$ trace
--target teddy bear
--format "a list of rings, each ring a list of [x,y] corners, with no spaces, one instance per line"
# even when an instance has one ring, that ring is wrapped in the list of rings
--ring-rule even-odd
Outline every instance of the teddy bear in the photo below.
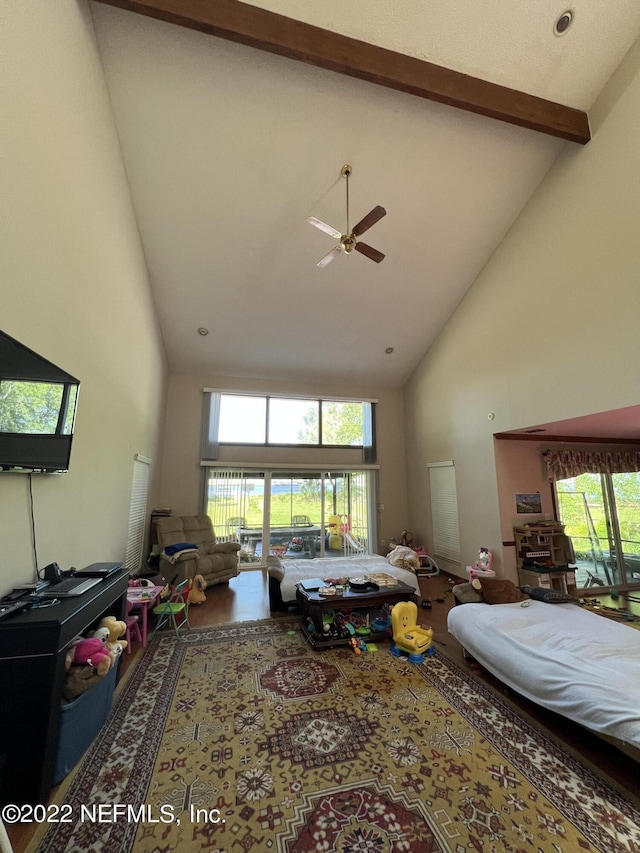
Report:
[[[523,602],[528,600],[529,596],[523,592],[511,581],[507,579],[497,578],[484,578],[475,577],[471,583],[473,589],[480,593],[484,601],[489,604],[499,604]]]
[[[82,638],[72,646],[73,654],[71,658],[71,666],[78,665],[87,664],[96,670],[98,675],[102,677],[108,672],[111,667],[112,659],[110,653],[104,646],[102,640],[95,638]]]
[[[120,639],[126,632],[126,622],[119,620],[114,616],[107,616],[102,619],[97,630],[94,632],[93,637],[101,640],[109,653],[110,653],[117,658],[128,645],[126,640]]]
[[[206,601],[205,589],[207,585],[202,575],[196,574],[190,584],[187,600],[188,604],[200,604]]]
[[[88,665],[71,665],[67,671],[63,688],[62,695],[65,702],[70,702],[86,692],[101,680],[103,676],[98,673],[98,670]]]

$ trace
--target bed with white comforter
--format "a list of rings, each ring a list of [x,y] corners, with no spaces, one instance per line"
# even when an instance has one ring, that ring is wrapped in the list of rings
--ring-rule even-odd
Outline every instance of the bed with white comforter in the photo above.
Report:
[[[493,605],[482,603],[467,603],[453,607],[448,614],[448,630],[478,662],[501,681],[532,701],[579,723],[592,731],[640,749],[640,631],[583,609],[575,604],[554,604],[533,600],[524,608],[520,603]]]
[[[382,555],[365,555],[359,554],[354,556],[307,559],[292,559],[269,557],[268,562],[270,607],[272,611],[282,610],[296,603],[296,586],[301,580],[317,578],[321,579],[340,577],[354,578],[374,573],[384,572],[411,586],[419,597],[420,590],[417,576],[413,571],[393,566]]]

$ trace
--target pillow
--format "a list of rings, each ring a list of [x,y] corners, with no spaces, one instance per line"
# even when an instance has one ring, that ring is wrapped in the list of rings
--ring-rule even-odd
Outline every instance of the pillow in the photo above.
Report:
[[[494,578],[476,578],[472,583],[474,589],[481,591],[482,597],[485,602],[489,604],[516,603],[527,599],[529,596],[523,592],[508,579]]]
[[[534,587],[527,585],[521,585],[520,590],[532,599],[542,601],[548,603],[578,603],[577,598],[558,590],[541,587]]]
[[[470,582],[466,582],[464,583],[456,584],[452,589],[456,603],[462,604],[469,603],[480,603],[483,601],[482,594],[478,591],[475,590]]]

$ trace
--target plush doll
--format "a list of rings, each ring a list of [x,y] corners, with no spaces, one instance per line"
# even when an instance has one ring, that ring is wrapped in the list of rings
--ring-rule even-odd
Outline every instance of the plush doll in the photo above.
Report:
[[[401,545],[409,548],[413,548],[413,536],[412,532],[407,530],[403,530],[401,535],[401,539],[400,543]]]
[[[481,547],[478,552],[478,557],[476,562],[474,568],[481,572],[486,572],[491,571],[492,563],[492,552],[488,549],[484,547]]]
[[[82,638],[73,648],[73,653],[72,664],[75,665],[87,664],[96,670],[98,675],[102,677],[110,670],[112,661],[111,656],[101,640],[97,638]]]
[[[96,632],[94,632],[94,637],[99,637],[103,640],[108,650],[115,656],[119,656],[128,644],[126,640],[120,639],[126,632],[126,623],[113,616],[107,616],[102,619]]]
[[[508,579],[494,578],[481,578],[477,577],[471,582],[474,589],[481,594],[484,601],[489,604],[494,604],[515,603],[524,601],[529,599],[529,596],[524,593]]]
[[[205,588],[206,590],[206,582],[201,574],[196,574],[190,584],[187,600],[188,604],[200,604],[206,601]]]
[[[74,656],[75,652],[75,646],[81,642],[83,638],[81,635],[77,635],[71,642],[67,648],[65,659],[65,668],[68,673],[73,663]]]
[[[102,677],[96,669],[87,665],[75,665],[70,667],[66,675],[62,693],[63,698],[66,702],[70,702],[86,692],[101,680]]]

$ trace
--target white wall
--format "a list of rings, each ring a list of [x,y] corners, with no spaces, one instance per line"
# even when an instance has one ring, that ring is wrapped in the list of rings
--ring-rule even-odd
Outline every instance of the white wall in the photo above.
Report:
[[[157,460],[164,408],[166,365],[144,261],[88,8],[75,0],[21,0],[3,8],[0,32],[0,112],[2,252],[0,256],[2,291],[0,328],[82,381],[69,475],[33,475],[33,514],[39,568],[54,560],[63,568],[124,557],[134,453],[138,452]],[[0,473],[1,594],[16,583],[34,579],[29,481],[25,474]]]
[[[462,566],[445,566],[461,576],[482,545],[497,554],[496,568],[502,572],[502,538],[493,442],[493,433],[638,404],[640,392],[637,367],[640,355],[638,273],[640,269],[640,147],[640,44],[636,44],[595,106],[592,141],[584,147],[569,144],[518,219],[404,389],[408,465],[417,475],[408,481],[410,526],[425,538],[430,538],[430,513],[425,462],[453,459],[456,467],[462,554]]]
[[[306,383],[278,382],[276,386],[270,381],[172,373],[170,377],[159,501],[161,505],[171,507],[175,515],[192,514],[199,511],[202,486],[202,473],[199,465],[203,388],[290,394],[312,394],[377,399],[376,420],[379,473],[378,503],[385,506],[378,516],[378,548],[382,553],[390,538],[398,537],[407,524],[406,482],[404,437],[402,425],[402,392],[398,390],[364,388],[345,385],[316,386]],[[292,451],[275,448],[222,448],[220,460],[227,459],[231,465],[246,462],[298,462],[306,464],[337,464],[335,452],[302,450],[294,455]],[[352,462],[362,464],[361,451],[352,451]]]

